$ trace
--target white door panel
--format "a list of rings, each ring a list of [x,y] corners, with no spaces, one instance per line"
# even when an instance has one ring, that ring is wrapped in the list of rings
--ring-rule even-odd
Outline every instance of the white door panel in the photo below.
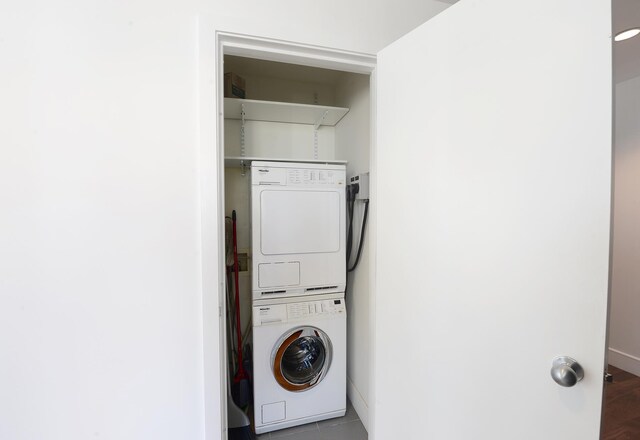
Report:
[[[340,248],[340,194],[336,191],[316,191],[266,190],[261,192],[260,206],[261,238],[261,250],[264,255],[273,255],[338,252]]]
[[[377,84],[377,244],[375,320],[373,438],[378,439],[491,440],[500,439],[597,439],[599,435],[607,301],[611,175],[611,77],[610,0],[564,1],[463,0],[378,54]],[[553,358],[562,354],[576,358],[585,369],[585,379],[572,388],[563,388],[552,381],[549,372]]]
[[[277,263],[272,263],[258,264],[258,286],[261,288],[295,286],[300,284],[300,262],[279,262]]]

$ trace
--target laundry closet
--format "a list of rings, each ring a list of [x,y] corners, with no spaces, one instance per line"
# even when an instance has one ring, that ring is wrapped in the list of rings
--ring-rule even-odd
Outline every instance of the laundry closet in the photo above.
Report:
[[[256,229],[252,222],[252,163],[277,170],[295,168],[288,173],[310,173],[311,178],[329,178],[331,184],[348,186],[349,182],[367,178],[370,168],[370,75],[345,72],[227,55],[224,59],[224,72],[242,80],[244,99],[224,94],[224,196],[226,222],[227,320],[235,323],[235,267],[237,267],[240,325],[243,350],[243,364],[252,379],[264,365],[253,365],[245,359],[269,354],[256,354],[256,350],[273,350],[254,346],[256,316],[252,280],[256,277],[253,251]],[[291,306],[307,313],[308,304],[315,311],[337,314],[344,311],[346,324],[346,340],[333,341],[313,330],[310,338],[326,338],[327,346],[339,351],[332,353],[323,351],[313,354],[335,370],[345,361],[338,349],[346,345],[346,381],[335,384],[331,394],[345,392],[366,426],[367,417],[369,376],[369,250],[367,233],[361,234],[369,196],[360,194],[352,203],[353,216],[348,217],[349,205],[345,199],[340,199],[340,215],[344,216],[345,228],[341,234],[348,235],[349,217],[353,221],[350,265],[353,270],[358,253],[357,267],[348,274],[344,296],[332,291],[308,292],[296,303],[290,306],[291,299],[269,303],[270,309],[261,313],[291,314]],[[300,406],[316,405],[303,398],[305,383],[296,388],[295,381],[280,374],[283,385],[294,387],[288,407],[278,399],[246,412],[255,417],[258,433],[295,425],[288,421]],[[234,396],[242,400],[247,398],[237,395],[248,390],[238,391],[237,366],[237,328],[227,327],[227,350],[230,362],[230,384],[235,385]],[[317,305],[305,302],[315,298],[323,298]],[[318,394],[312,401],[316,402],[328,399]],[[321,420],[312,416],[308,421]],[[347,273],[346,260],[343,269]]]

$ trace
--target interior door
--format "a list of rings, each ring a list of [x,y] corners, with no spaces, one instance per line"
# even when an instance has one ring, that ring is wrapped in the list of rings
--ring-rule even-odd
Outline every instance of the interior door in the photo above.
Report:
[[[377,74],[377,228],[373,421],[372,438],[455,440],[504,439],[597,439],[599,435],[603,382],[608,281],[611,175],[611,79],[610,0],[530,0],[463,0],[378,53]],[[549,371],[556,356],[571,356],[584,367],[584,379],[571,388],[554,383]]]

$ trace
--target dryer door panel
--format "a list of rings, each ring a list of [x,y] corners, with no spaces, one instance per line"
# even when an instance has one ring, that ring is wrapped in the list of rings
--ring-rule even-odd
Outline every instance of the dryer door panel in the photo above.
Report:
[[[331,253],[340,251],[340,197],[337,191],[300,191],[266,190],[261,192],[260,203],[261,252],[265,255],[276,255],[318,253]]]

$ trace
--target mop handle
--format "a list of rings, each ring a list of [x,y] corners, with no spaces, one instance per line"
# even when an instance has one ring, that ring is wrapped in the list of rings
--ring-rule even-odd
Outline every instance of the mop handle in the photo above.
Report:
[[[232,212],[233,236],[234,268],[235,293],[236,325],[238,348],[238,361],[239,375],[244,375],[244,372],[242,356],[242,339],[240,315],[239,288],[239,267],[237,249],[237,240],[236,217],[236,212],[234,209]]]

